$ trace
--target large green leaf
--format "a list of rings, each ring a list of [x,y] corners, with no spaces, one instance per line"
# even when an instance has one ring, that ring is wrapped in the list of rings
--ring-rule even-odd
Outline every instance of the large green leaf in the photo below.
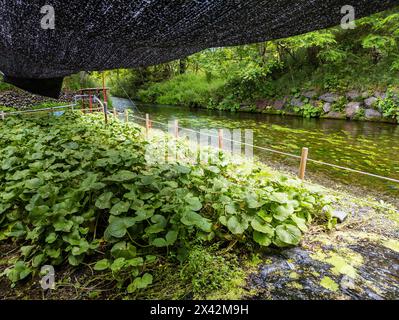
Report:
[[[127,202],[121,201],[114,205],[110,211],[111,214],[116,215],[120,215],[120,214],[128,212],[128,211],[130,207],[130,202]]]
[[[293,225],[287,224],[283,225],[280,225],[276,227],[276,236],[278,240],[285,244],[290,245],[298,245],[300,241],[302,236],[301,232],[298,228]]]
[[[94,267],[94,270],[98,271],[102,271],[108,269],[110,266],[111,265],[108,259],[103,259],[99,261],[98,260]]]
[[[99,196],[95,204],[97,208],[102,209],[110,209],[111,207],[111,199],[113,195],[113,193],[111,192],[105,192]]]
[[[189,226],[195,226],[202,230],[206,232],[210,232],[212,228],[212,223],[207,219],[203,217],[199,214],[195,212],[191,211],[188,211],[183,214],[181,221],[184,225]]]
[[[110,223],[106,230],[107,233],[116,238],[121,238],[125,236],[128,228],[134,225],[134,220],[125,218],[116,218],[109,222]]]
[[[99,174],[89,173],[86,179],[82,181],[82,182],[80,185],[80,190],[84,191],[97,190],[101,189],[105,187],[105,184],[97,181],[98,175]]]
[[[251,225],[254,230],[268,235],[271,237],[275,236],[274,235],[274,229],[271,225],[260,221],[256,219],[254,219],[251,221]]]
[[[115,258],[120,258],[131,259],[135,257],[136,255],[136,247],[131,244],[124,241],[122,241],[115,244],[114,245],[111,250],[111,255]]]
[[[231,232],[236,235],[240,235],[244,233],[247,229],[248,227],[248,223],[242,220],[241,220],[236,216],[231,216],[228,220],[227,222],[227,226],[230,231]]]
[[[188,204],[188,208],[193,211],[199,211],[202,207],[202,205],[198,197],[193,197],[192,195],[188,195],[185,199],[186,203]]]
[[[254,241],[258,243],[259,245],[264,246],[270,246],[272,242],[272,238],[267,234],[256,231],[254,231],[253,236]]]
[[[153,277],[151,274],[147,273],[146,273],[141,277],[139,277],[134,280],[133,283],[130,284],[127,289],[128,293],[132,293],[138,289],[144,289],[148,287],[153,281]]]
[[[276,220],[280,221],[284,221],[290,217],[290,215],[294,213],[294,208],[290,205],[280,205],[273,210],[273,216]]]
[[[306,220],[295,215],[293,215],[292,214],[291,219],[302,232],[307,232],[308,230],[308,228],[306,224]]]
[[[151,222],[154,223],[154,224],[150,226],[145,229],[145,233],[150,234],[155,234],[160,232],[164,230],[167,224],[167,222],[164,216],[160,215],[155,215],[151,217]]]

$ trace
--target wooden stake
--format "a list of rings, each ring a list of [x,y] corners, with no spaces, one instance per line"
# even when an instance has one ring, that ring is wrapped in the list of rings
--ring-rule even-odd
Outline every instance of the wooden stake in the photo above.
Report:
[[[116,121],[117,118],[117,112],[116,108],[113,108],[113,114],[115,118]]]
[[[306,169],[307,164],[308,154],[309,149],[304,147],[305,148],[302,148],[301,160],[300,165],[299,174],[299,178],[304,181]]]
[[[145,119],[146,123],[146,135],[148,138],[149,134],[150,126],[150,121],[149,114],[146,114],[146,121]]]
[[[124,113],[125,115],[125,123],[128,123],[129,121],[129,116],[128,109],[125,109]]]
[[[223,129],[219,129],[218,132],[218,145],[220,150],[224,149],[223,148]]]
[[[107,104],[105,101],[103,105],[103,110],[105,123],[107,126],[108,122],[108,114],[107,114],[108,112],[107,108]]]
[[[5,119],[4,111],[0,111],[0,115],[2,121],[3,120]]]
[[[103,71],[102,75],[103,89],[103,93],[104,103],[107,103],[108,102],[107,97],[107,90],[105,86],[105,74]]]
[[[179,129],[178,120],[176,119],[174,123],[174,132],[175,138],[179,138]]]
[[[93,111],[93,105],[92,94],[90,90],[89,92],[89,105],[90,113],[94,112]]]

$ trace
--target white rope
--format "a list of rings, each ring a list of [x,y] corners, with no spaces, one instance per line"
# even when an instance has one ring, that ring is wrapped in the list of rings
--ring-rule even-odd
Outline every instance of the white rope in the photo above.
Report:
[[[75,104],[69,104],[71,105],[59,106],[47,108],[37,109],[25,110],[9,112],[5,112],[4,114],[5,116],[10,115],[16,115],[26,113],[30,113],[44,111],[51,111],[55,109],[60,109],[74,107],[77,105]]]

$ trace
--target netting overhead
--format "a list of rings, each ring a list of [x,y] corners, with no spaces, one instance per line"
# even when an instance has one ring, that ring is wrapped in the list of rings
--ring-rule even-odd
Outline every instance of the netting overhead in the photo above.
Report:
[[[346,0],[162,0],[0,0],[0,69],[5,75],[6,80],[32,92],[56,97],[59,92],[63,77],[83,70],[87,71],[146,66],[181,58],[206,48],[253,43],[295,35],[340,24],[343,17],[341,10],[343,6],[348,5]],[[357,0],[352,5],[358,18],[399,5],[399,0]],[[42,7],[51,4],[55,20],[52,28],[48,18],[52,16],[51,9]]]

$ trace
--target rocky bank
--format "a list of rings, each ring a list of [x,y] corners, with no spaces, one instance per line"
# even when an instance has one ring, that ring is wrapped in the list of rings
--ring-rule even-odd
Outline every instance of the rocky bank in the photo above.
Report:
[[[48,102],[58,102],[61,104],[68,103],[72,101],[75,94],[74,92],[63,92],[59,99],[54,99],[36,95],[31,94],[22,90],[14,89],[16,90],[9,90],[0,92],[0,107],[4,106],[6,107],[13,108],[19,110],[23,110],[28,109],[33,106]]]
[[[362,92],[353,90],[343,94],[329,92],[321,94],[313,90],[295,94],[294,96],[285,96],[284,98],[275,100],[271,99],[263,99],[256,101],[255,105],[242,105],[238,111],[283,114],[308,117],[338,119],[361,120],[398,123],[399,107],[399,93],[394,91],[388,90],[384,92],[372,92],[368,91]]]

